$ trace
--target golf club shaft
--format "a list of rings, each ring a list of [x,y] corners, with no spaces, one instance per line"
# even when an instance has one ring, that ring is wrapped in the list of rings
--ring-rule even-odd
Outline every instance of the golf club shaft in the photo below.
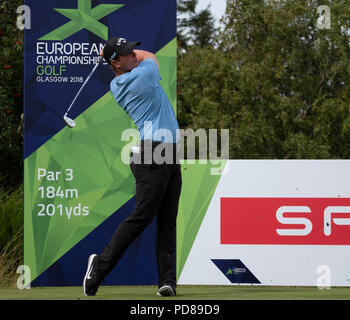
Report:
[[[101,62],[102,61],[102,57],[100,56],[98,59],[98,61],[88,76],[78,92],[71,104],[67,110],[65,114],[66,116],[72,107],[74,103],[78,97],[82,90],[85,86],[97,68]]]

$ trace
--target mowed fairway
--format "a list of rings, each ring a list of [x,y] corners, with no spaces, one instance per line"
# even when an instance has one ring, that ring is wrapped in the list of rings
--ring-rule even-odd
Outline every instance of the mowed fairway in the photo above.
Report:
[[[315,287],[276,287],[254,286],[184,286],[177,286],[177,297],[160,297],[156,296],[157,286],[101,286],[95,297],[85,297],[81,287],[37,287],[26,290],[20,290],[16,288],[0,288],[0,300],[99,300],[162,300],[166,299],[171,300],[350,300],[350,287],[339,287],[321,290]]]

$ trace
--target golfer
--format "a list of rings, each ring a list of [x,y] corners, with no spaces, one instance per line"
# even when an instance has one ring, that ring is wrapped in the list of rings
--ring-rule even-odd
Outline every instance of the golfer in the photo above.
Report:
[[[157,221],[156,241],[155,246],[159,280],[157,294],[161,296],[176,296],[176,265],[175,261],[176,239],[176,220],[182,183],[181,170],[176,154],[178,143],[178,123],[171,105],[159,82],[161,79],[158,62],[154,54],[141,50],[133,50],[140,42],[129,42],[123,38],[113,38],[107,42],[101,54],[112,69],[116,76],[109,85],[117,102],[136,124],[140,133],[141,143],[132,149],[130,167],[136,181],[135,206],[133,212],[116,229],[109,243],[99,255],[95,254],[90,255],[87,269],[83,284],[85,295],[91,296],[95,295],[101,282],[112,270],[130,245],[152,221],[156,215]],[[165,146],[163,150],[173,151],[166,153],[172,155],[172,160],[161,164],[159,160],[155,159],[152,151],[159,150],[162,144]]]

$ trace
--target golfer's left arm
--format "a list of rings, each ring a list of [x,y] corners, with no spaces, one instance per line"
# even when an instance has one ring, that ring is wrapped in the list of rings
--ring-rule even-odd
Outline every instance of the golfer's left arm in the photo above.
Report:
[[[147,51],[141,50],[134,50],[135,54],[136,52],[137,59],[139,63],[150,58],[154,60],[156,62],[158,69],[160,69],[158,60],[157,60],[156,56],[152,53]]]

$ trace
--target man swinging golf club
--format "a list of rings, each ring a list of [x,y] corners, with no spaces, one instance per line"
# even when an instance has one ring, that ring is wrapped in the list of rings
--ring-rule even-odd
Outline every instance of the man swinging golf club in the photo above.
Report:
[[[113,38],[107,42],[101,54],[105,60],[111,67],[116,76],[110,84],[111,90],[117,102],[136,124],[140,133],[141,143],[139,147],[134,148],[131,157],[130,167],[136,181],[135,209],[117,228],[105,249],[99,255],[93,254],[89,256],[87,269],[83,284],[84,294],[88,296],[95,295],[101,282],[106,275],[110,273],[130,245],[152,221],[156,215],[157,221],[156,242],[155,246],[159,280],[157,294],[161,296],[176,296],[176,268],[175,259],[176,237],[176,219],[182,182],[180,165],[177,160],[178,132],[179,127],[171,105],[159,82],[161,78],[157,59],[154,54],[141,50],[133,50],[140,42],[129,42],[123,38]],[[172,149],[173,161],[160,164],[146,152],[148,145],[153,152],[161,143]],[[158,136],[154,133],[165,131],[172,134]],[[140,162],[132,160],[140,158]]]

